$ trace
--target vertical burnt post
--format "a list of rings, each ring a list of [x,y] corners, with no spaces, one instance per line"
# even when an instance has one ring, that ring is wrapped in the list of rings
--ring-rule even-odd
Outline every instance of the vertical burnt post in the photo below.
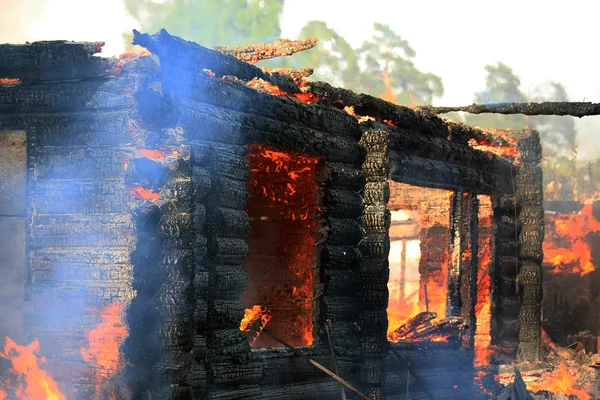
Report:
[[[457,190],[452,196],[451,202],[450,225],[450,235],[451,241],[450,245],[451,251],[450,264],[448,269],[447,288],[448,286],[446,316],[460,316],[462,307],[461,289],[462,277],[464,271],[463,260],[464,242],[463,211],[463,193]]]
[[[361,378],[365,386],[365,393],[374,399],[382,399],[385,395],[383,391],[385,373],[383,369],[389,344],[386,336],[387,326],[387,317],[389,265],[388,256],[390,246],[389,231],[392,217],[387,209],[390,194],[388,180],[390,170],[388,154],[389,133],[380,130],[370,129],[363,134],[360,142],[365,148],[367,153],[363,168],[366,180],[364,195],[366,206],[363,216],[363,224],[365,236],[360,248],[363,256],[361,271],[362,289],[359,294],[361,309],[360,327],[362,334],[362,346],[363,362]]]
[[[541,309],[543,268],[542,270],[543,253],[544,223],[542,169],[540,165],[542,154],[542,149],[538,132],[533,131],[518,141],[518,146],[520,166],[515,177],[515,197],[520,208],[519,221],[521,228],[519,239],[519,271],[517,277],[519,285],[522,285],[522,301],[519,313],[520,326],[518,359],[527,362],[539,361],[541,354]]]
[[[468,194],[463,197],[465,209],[465,221],[466,241],[467,251],[463,258],[465,272],[462,278],[462,287],[464,288],[461,294],[462,300],[462,314],[467,320],[469,329],[467,340],[470,348],[473,348],[476,330],[477,319],[476,316],[477,291],[477,286],[479,262],[479,235],[478,231],[479,219],[479,201],[476,195]]]

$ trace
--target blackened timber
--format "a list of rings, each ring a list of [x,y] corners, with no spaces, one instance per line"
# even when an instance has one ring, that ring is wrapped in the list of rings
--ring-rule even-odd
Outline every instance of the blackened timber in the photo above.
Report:
[[[328,214],[332,217],[351,218],[359,218],[365,205],[359,194],[354,191],[337,189],[325,189],[324,194],[324,200],[328,210]]]
[[[408,107],[400,106],[366,94],[358,94],[352,91],[333,87],[325,82],[311,82],[304,87],[303,91],[310,92],[317,96],[319,104],[325,105],[342,109],[346,106],[353,107],[356,114],[362,116],[371,116],[381,122],[388,121],[395,126],[416,131],[416,132],[445,138],[451,135],[453,140],[461,141],[465,143],[472,138],[467,131],[462,131],[455,129],[450,131],[445,121],[437,117],[429,117]]]
[[[509,115],[520,114],[530,116],[542,115],[571,116],[580,118],[586,116],[600,115],[600,104],[588,102],[543,102],[539,103],[531,102],[526,103],[508,103],[486,104],[474,104],[467,106],[450,107],[444,106],[440,107],[426,106],[422,106],[417,109],[422,112],[429,115],[442,114],[452,112],[465,112],[473,114],[481,114],[488,113]]]
[[[468,319],[469,335],[470,345],[473,346],[477,323],[476,312],[478,280],[479,256],[479,234],[478,230],[479,222],[479,201],[476,195],[469,195],[466,200],[468,201],[467,217],[468,227],[469,252],[470,254],[466,268],[467,291],[465,290],[467,294],[464,298],[465,309],[463,313]]]
[[[230,298],[239,297],[244,290],[248,280],[247,272],[239,266],[225,265],[216,265],[211,269],[210,296],[216,298]]]
[[[478,150],[464,143],[450,140],[445,138],[416,133],[408,129],[396,128],[381,123],[371,122],[377,129],[389,131],[390,137],[390,150],[409,153],[421,157],[457,165],[462,165],[485,170],[501,176],[509,176],[511,165],[505,160],[495,155]]]
[[[364,158],[364,152],[356,142],[340,136],[335,136],[300,126],[248,114],[225,110],[208,105],[188,100],[181,100],[176,108],[179,122],[193,139],[200,139],[233,144],[260,143],[286,151],[295,152],[324,157],[326,161],[338,162],[356,165],[361,163]]]
[[[289,56],[295,53],[313,48],[317,43],[317,38],[311,36],[311,38],[299,40],[277,39],[272,43],[260,43],[248,45],[238,46],[231,48],[224,46],[213,47],[213,49],[223,54],[230,55],[240,60],[253,64],[261,60],[279,57]]]
[[[144,47],[161,58],[161,65],[171,64],[170,72],[179,75],[186,72],[203,73],[207,69],[218,77],[231,76],[248,81],[254,78],[262,79],[280,87],[281,90],[298,92],[299,88],[292,78],[284,75],[275,74],[271,75],[254,66],[229,55],[222,54],[217,51],[205,48],[195,43],[170,35],[164,28],[154,35],[143,34],[133,29],[134,38],[133,43]]]
[[[354,270],[360,265],[361,255],[356,246],[344,245],[334,245],[326,244],[322,256],[322,262],[326,264],[329,269],[339,269],[341,270],[346,269]]]
[[[83,78],[90,78],[100,76],[108,69],[117,65],[117,60],[97,57],[93,55],[102,51],[103,42],[83,42],[53,41],[44,41],[21,45],[4,44],[0,45],[0,77],[9,78],[44,80]]]
[[[362,231],[361,227],[357,221],[351,219],[341,218],[329,218],[330,233],[328,237],[327,244],[332,245],[357,245],[362,238]]]
[[[512,193],[512,186],[509,179],[499,176],[487,171],[465,166],[449,164],[435,160],[418,157],[408,153],[390,151],[390,178],[395,181],[416,186],[452,190],[461,189],[476,194],[507,193]]]
[[[339,270],[329,269],[323,272],[323,279],[327,285],[327,295],[332,296],[354,296],[360,288],[360,283],[358,274],[354,271],[350,270]]]
[[[126,145],[132,142],[131,134],[125,129],[131,116],[131,111],[122,111],[76,112],[37,113],[25,114],[0,114],[0,129],[4,130],[11,129],[29,129],[34,126],[36,127],[36,135],[31,135],[27,138],[33,140],[36,146],[115,146]]]
[[[221,237],[234,237],[245,238],[251,228],[250,219],[245,211],[221,207],[215,207],[212,212],[208,221],[209,229],[213,229],[214,232],[219,232]]]
[[[464,270],[463,261],[464,241],[463,221],[464,217],[463,202],[463,193],[459,191],[453,194],[451,202],[450,224],[451,234],[451,258],[448,273],[447,283],[448,289],[446,311],[446,316],[460,316],[462,307],[461,286]]]
[[[326,295],[322,299],[327,318],[333,321],[340,322],[353,322],[357,320],[360,303],[356,297],[348,296],[335,296]]]
[[[7,113],[58,112],[90,110],[125,110],[134,108],[134,99],[131,93],[134,89],[135,80],[107,78],[99,80],[63,83],[46,83],[42,84],[28,83],[12,86],[0,85],[0,112]]]
[[[326,164],[329,172],[329,177],[327,182],[327,186],[343,188],[350,190],[358,191],[362,190],[365,184],[365,176],[361,169],[356,167],[353,165],[330,162]]]
[[[180,74],[171,73],[167,64],[163,69],[163,81],[164,89],[174,95],[203,103],[209,104],[223,109],[255,115],[286,122],[332,134],[358,140],[360,136],[359,124],[355,118],[342,111],[316,104],[306,104],[294,99],[260,92],[237,82],[212,78],[204,74],[198,74],[187,72]]]

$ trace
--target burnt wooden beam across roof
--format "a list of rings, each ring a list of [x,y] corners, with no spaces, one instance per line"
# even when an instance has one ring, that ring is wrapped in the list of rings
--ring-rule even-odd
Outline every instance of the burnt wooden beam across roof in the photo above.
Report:
[[[515,114],[521,114],[531,116],[545,115],[564,116],[571,116],[581,118],[585,116],[589,116],[600,115],[600,103],[582,102],[543,102],[539,103],[531,102],[526,103],[506,103],[484,104],[474,104],[467,106],[456,106],[452,107],[444,106],[437,107],[431,106],[423,106],[416,108],[427,115],[434,115],[452,112],[465,112],[475,114],[491,113],[508,115]]]
[[[240,60],[253,64],[261,60],[280,57],[289,56],[295,53],[313,48],[317,43],[317,38],[313,37],[307,39],[299,40],[277,39],[272,43],[261,43],[242,46],[235,46],[230,48],[225,46],[221,46],[213,47],[213,49],[223,54],[230,55]]]
[[[0,78],[8,78],[26,80],[43,80],[92,78],[104,75],[109,70],[117,65],[118,60],[114,58],[95,57],[94,55],[101,52],[104,42],[41,41],[37,42],[17,45],[11,44],[0,44]]]

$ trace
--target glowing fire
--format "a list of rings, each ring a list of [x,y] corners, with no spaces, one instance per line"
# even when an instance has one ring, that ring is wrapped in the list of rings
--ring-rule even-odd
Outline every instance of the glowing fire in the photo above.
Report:
[[[160,194],[153,191],[149,189],[147,189],[140,187],[136,187],[131,189],[132,194],[134,198],[151,201],[154,201],[160,199]]]
[[[3,352],[0,352],[0,357],[4,358],[12,362],[12,367],[9,373],[17,375],[14,381],[7,382],[4,386],[15,392],[16,398],[22,400],[65,400],[66,398],[59,390],[57,384],[47,372],[40,368],[40,364],[45,362],[45,358],[37,355],[40,351],[39,342],[36,340],[28,345],[24,346],[17,345],[13,340],[7,337]],[[0,390],[0,399],[6,398],[8,395],[6,391]]]
[[[491,284],[490,275],[492,238],[491,233],[487,235],[483,234],[485,228],[490,228],[492,224],[491,200],[489,196],[483,196],[479,195],[478,199],[480,203],[479,214],[479,256],[477,286],[477,299],[475,312],[476,316],[475,349],[475,364],[479,366],[486,365],[490,365],[491,349],[490,345],[491,341],[490,329],[491,317]]]
[[[560,362],[559,365],[550,372],[546,372],[542,374],[542,377],[533,381],[526,382],[527,388],[530,392],[548,391],[560,396],[576,396],[577,399],[582,400],[591,400],[591,396],[587,391],[577,387],[578,386],[574,378],[565,362]]]
[[[240,324],[240,330],[247,332],[252,331],[252,329],[256,329],[255,335],[251,341],[250,346],[254,345],[260,334],[267,324],[272,317],[271,313],[264,309],[261,305],[256,305],[251,308],[245,309],[244,316]],[[260,318],[260,325],[256,327],[256,323]]]
[[[260,311],[260,306],[249,307],[254,304],[259,304],[270,312],[272,316],[269,329],[293,345],[310,345],[313,341],[312,306],[313,302],[314,264],[318,205],[316,175],[318,159],[304,154],[286,153],[257,145],[250,145],[246,160],[250,166],[250,175],[247,181],[247,186],[250,196],[245,206],[252,223],[252,228],[247,238],[250,250],[243,265],[248,274],[248,284],[242,298],[251,313]],[[262,334],[256,341],[256,347],[275,347],[281,345]]]
[[[122,305],[118,302],[113,302],[99,312],[101,319],[100,323],[87,333],[88,343],[88,348],[81,348],[81,354],[85,362],[93,366],[97,387],[97,391],[101,391],[100,385],[105,382],[107,378],[113,376],[122,366],[119,347],[128,333],[127,328],[122,320]]]
[[[263,93],[267,93],[278,96],[282,96],[295,99],[303,103],[309,104],[318,102],[317,96],[312,93],[290,93],[283,91],[277,86],[258,78],[254,78],[246,84],[248,86],[257,90]],[[302,80],[299,85],[300,88],[304,87],[306,83]]]
[[[544,262],[555,266],[553,273],[578,273],[582,276],[594,271],[596,267],[592,264],[591,249],[590,244],[586,242],[585,236],[591,232],[600,232],[600,221],[596,220],[592,213],[593,208],[591,204],[586,204],[578,214],[565,214],[547,217],[547,235],[544,241]]]
[[[12,84],[19,83],[20,81],[20,79],[16,78],[0,78],[0,83],[3,84]]]
[[[488,153],[494,154],[500,157],[504,157],[515,158],[519,155],[516,146],[499,146],[495,144],[488,140],[482,139],[478,140],[470,139],[469,144],[472,147],[478,150]]]

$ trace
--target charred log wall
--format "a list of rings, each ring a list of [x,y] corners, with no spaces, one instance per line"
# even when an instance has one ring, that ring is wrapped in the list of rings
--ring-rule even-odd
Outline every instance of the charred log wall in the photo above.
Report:
[[[132,93],[153,71],[140,64],[125,66],[115,59],[91,57],[102,48],[100,43],[72,43],[59,41],[0,46],[0,77],[19,79],[13,83],[0,84],[0,129],[21,129],[27,133],[28,181],[28,204],[26,293],[28,341],[39,339],[42,353],[48,361],[48,367],[63,391],[76,397],[90,397],[96,390],[94,359],[83,361],[81,349],[89,347],[87,334],[99,321],[99,312],[110,303],[124,309],[134,294],[131,286],[133,278],[129,255],[136,241],[128,208],[129,196],[124,184],[124,163],[131,155],[133,138],[127,129],[129,120],[135,112],[135,102]]]
[[[246,181],[248,173],[243,144],[260,144],[279,151],[305,154],[323,159],[325,176],[319,178],[322,193],[321,224],[328,231],[315,248],[320,274],[315,293],[314,345],[302,351],[333,370],[323,327],[328,319],[332,324],[331,333],[341,375],[352,382],[359,368],[360,338],[356,323],[360,313],[357,298],[360,288],[359,273],[361,254],[356,248],[363,237],[359,221],[364,205],[358,193],[364,186],[364,176],[360,168],[365,152],[358,143],[360,133],[356,120],[343,112],[319,106],[304,105],[294,100],[259,93],[239,83],[213,78],[201,71],[207,67],[221,75],[241,76],[249,71],[260,76],[255,68],[243,65],[191,43],[154,36],[149,46],[161,59],[161,78],[165,101],[174,111],[173,125],[180,127],[186,140],[206,144],[213,150],[209,166],[211,187],[206,204],[208,254],[204,264],[208,274],[209,288],[204,297],[207,303],[205,334],[206,338],[206,379],[205,398],[281,398],[284,392],[297,400],[340,395],[338,383],[284,349],[265,349],[251,351],[247,337],[238,328],[245,310],[240,297],[246,285],[246,279],[242,264],[248,248],[244,238],[247,232],[247,216],[243,209],[247,198]],[[232,213],[241,216],[233,221]]]

